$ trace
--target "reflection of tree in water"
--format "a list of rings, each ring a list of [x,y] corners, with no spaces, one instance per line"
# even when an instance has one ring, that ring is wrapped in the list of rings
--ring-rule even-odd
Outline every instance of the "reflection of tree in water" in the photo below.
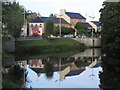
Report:
[[[16,80],[21,80],[21,79],[23,75],[23,69],[21,69],[19,65],[15,65],[11,70],[12,75],[13,73],[14,78],[18,79]]]
[[[53,71],[54,67],[54,66],[53,62],[52,62],[48,60],[47,60],[44,65],[46,66],[44,66],[45,70],[46,77],[50,79],[50,78],[54,77],[53,76],[54,69]]]
[[[19,65],[15,65],[15,66],[10,68],[8,73],[4,75],[3,73],[3,80],[7,81],[3,83],[3,88],[13,88],[17,87],[17,88],[22,86],[23,82],[22,79],[23,81],[23,74],[24,72],[22,68],[21,69]]]
[[[101,80],[100,79],[101,84],[100,87],[105,88],[120,88],[120,66],[119,68],[120,64],[120,60],[114,57],[111,56],[113,55],[108,55],[102,59],[102,63],[101,63],[103,70],[102,74],[101,72],[100,74],[100,78]]]
[[[83,58],[79,57],[75,58],[76,57],[72,57],[68,60],[71,62],[75,62],[75,63],[77,67],[81,67],[86,66],[90,64],[88,61],[91,60],[88,56],[88,58],[86,57],[81,57]]]

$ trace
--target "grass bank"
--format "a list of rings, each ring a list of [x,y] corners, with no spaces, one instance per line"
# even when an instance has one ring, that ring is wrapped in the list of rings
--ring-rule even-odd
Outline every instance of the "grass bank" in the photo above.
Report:
[[[72,40],[74,39],[66,38],[63,38],[59,39],[52,39],[48,41],[42,40],[34,40],[18,41],[16,43],[16,53],[22,54],[22,53],[26,54],[24,53],[38,54],[38,53],[40,54],[44,54],[48,53],[46,54],[57,53],[63,52],[74,51],[84,51],[86,48],[86,46],[82,43]]]

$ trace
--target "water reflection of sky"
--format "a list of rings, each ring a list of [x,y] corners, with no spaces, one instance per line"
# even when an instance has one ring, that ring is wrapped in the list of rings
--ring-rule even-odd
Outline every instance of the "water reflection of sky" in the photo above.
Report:
[[[53,79],[47,79],[45,74],[41,74],[41,75],[39,78],[37,75],[33,70],[27,67],[27,71],[28,73],[27,78],[29,82],[26,82],[26,87],[28,88],[32,87],[33,88],[99,88],[100,81],[99,76],[99,71],[102,71],[102,69],[99,65],[99,67],[91,69],[91,68],[86,67],[86,70],[84,71],[80,74],[75,76],[71,76],[65,77],[65,79],[61,81],[60,79],[59,81],[59,77],[60,77],[58,73],[59,72],[54,72],[54,74],[52,78]],[[96,76],[91,76],[93,74]]]

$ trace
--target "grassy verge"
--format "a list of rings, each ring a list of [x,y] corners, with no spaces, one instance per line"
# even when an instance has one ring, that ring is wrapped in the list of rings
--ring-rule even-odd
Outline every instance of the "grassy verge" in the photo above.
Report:
[[[74,51],[78,50],[76,51],[82,51],[87,48],[86,47],[84,44],[83,44],[73,40],[69,38],[63,38],[61,39],[53,39],[48,42],[49,41],[41,40],[33,40],[21,41],[17,41],[16,44],[16,53],[24,53],[39,54],[37,53],[41,54],[45,54],[58,53],[63,52]]]

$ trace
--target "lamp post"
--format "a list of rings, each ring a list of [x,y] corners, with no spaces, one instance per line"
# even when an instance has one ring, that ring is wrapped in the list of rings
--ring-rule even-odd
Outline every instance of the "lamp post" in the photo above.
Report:
[[[63,15],[59,15],[60,17],[60,24],[59,22],[60,26],[60,31],[59,34],[61,39],[61,16]]]
[[[25,36],[26,24],[25,14],[26,14],[24,9],[24,24],[23,29],[24,27],[23,36],[24,34],[24,39],[25,41]]]
[[[93,30],[93,26],[92,29],[92,38],[93,48],[94,46],[94,39],[93,36],[94,38],[93,33],[94,35]],[[88,16],[93,20],[95,17],[93,16]]]
[[[59,16],[59,35],[61,39],[61,21],[62,23],[61,16],[63,15],[54,14],[57,16]]]
[[[25,37],[27,34],[27,23],[26,16],[25,18],[26,12],[24,8],[23,17],[23,26],[21,30],[21,36],[24,36],[24,40],[25,38]]]
[[[88,16],[93,20],[95,17],[93,16]],[[93,26],[92,28],[92,39],[93,37]]]
[[[23,28],[23,32],[24,38],[27,34],[27,22],[26,15],[26,11],[24,9],[24,21]]]

